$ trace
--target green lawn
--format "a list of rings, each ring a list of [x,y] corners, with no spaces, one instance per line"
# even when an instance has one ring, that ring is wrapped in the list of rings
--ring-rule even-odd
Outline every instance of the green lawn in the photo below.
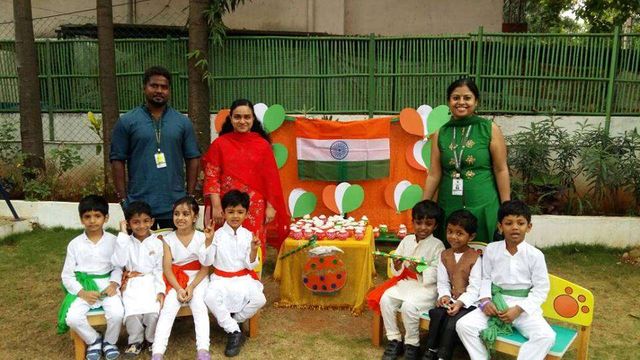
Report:
[[[55,323],[59,303],[62,297],[60,286],[60,274],[67,244],[81,230],[49,229],[10,237],[0,241],[0,359],[70,359],[73,353],[69,335],[59,336],[55,334]],[[565,246],[545,250],[549,271],[591,289],[596,297],[595,312],[590,350],[591,359],[636,359],[640,344],[640,268],[618,263],[622,251],[603,247]],[[264,273],[265,292],[269,302],[261,313],[259,337],[248,340],[241,354],[240,359],[369,359],[381,357],[382,348],[373,348],[370,344],[371,313],[367,312],[356,318],[345,310],[306,310],[272,307],[278,296],[278,286],[271,276],[275,254],[270,250]],[[191,319],[180,319],[175,324],[166,359],[193,359],[195,352],[195,340]],[[224,345],[224,333],[214,324],[212,331],[212,354],[216,359],[222,356]],[[121,349],[126,344],[124,332],[120,340]],[[377,269],[384,269],[383,261],[378,260]],[[566,358],[575,358],[572,351]]]

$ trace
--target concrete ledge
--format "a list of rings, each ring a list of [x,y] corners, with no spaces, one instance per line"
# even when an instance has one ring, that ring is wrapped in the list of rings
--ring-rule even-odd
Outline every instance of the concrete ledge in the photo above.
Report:
[[[12,217],[7,219],[3,216],[0,220],[0,239],[8,236],[14,234],[28,232],[33,230],[35,222],[37,223],[36,219],[30,218],[18,220],[14,220]]]
[[[575,216],[534,215],[532,221],[533,227],[531,232],[527,237],[527,241],[531,244],[541,248],[551,246],[575,243],[586,244],[596,244],[622,248],[640,245],[640,217],[611,217]],[[45,227],[60,226],[70,228],[81,228],[77,209],[77,203],[63,202],[50,202],[46,201],[32,202],[13,199],[12,203],[21,217],[26,218],[36,218],[39,225]],[[110,217],[106,227],[118,229],[119,223],[124,217],[119,204],[112,203],[109,209]],[[8,207],[3,203],[0,207],[0,216],[11,216]],[[198,227],[203,226],[200,218],[197,223]],[[204,212],[201,206],[200,217]]]

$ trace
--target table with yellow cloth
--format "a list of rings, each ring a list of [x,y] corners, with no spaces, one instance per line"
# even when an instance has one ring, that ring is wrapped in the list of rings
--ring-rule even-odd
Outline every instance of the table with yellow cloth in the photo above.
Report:
[[[374,264],[372,252],[374,248],[374,243],[371,226],[367,226],[363,240],[356,240],[352,237],[345,240],[321,240],[316,243],[320,246],[336,246],[345,252],[341,256],[346,267],[347,277],[345,286],[334,294],[326,295],[315,294],[303,285],[303,270],[308,258],[307,253],[310,248],[306,248],[280,260],[280,256],[308,242],[307,240],[296,240],[288,237],[281,247],[274,272],[274,278],[280,281],[280,300],[276,305],[281,306],[291,306],[327,308],[350,308],[354,314],[359,314],[364,308],[366,294],[373,285]]]

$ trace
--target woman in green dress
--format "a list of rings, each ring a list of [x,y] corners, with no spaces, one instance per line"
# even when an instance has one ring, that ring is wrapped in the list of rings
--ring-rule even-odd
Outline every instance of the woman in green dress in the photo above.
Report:
[[[497,125],[491,121],[475,115],[475,109],[479,100],[479,90],[473,81],[465,77],[452,83],[447,90],[447,97],[451,115],[450,119],[432,138],[431,164],[425,186],[425,199],[433,199],[437,191],[438,203],[444,210],[447,218],[453,211],[464,208],[473,213],[478,219],[478,232],[474,241],[492,242],[497,224],[497,213],[499,204],[510,199],[510,191],[506,144],[502,133]],[[446,244],[446,229],[440,229],[443,242]]]

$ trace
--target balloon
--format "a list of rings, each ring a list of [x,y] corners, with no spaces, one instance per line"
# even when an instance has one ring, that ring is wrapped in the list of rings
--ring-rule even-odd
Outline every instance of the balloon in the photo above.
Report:
[[[385,189],[385,202],[391,207],[395,209],[398,213],[412,208],[422,199],[423,193],[422,187],[416,184],[412,184],[407,180],[403,180],[396,184],[390,183]]]
[[[228,109],[220,109],[216,115],[214,121],[214,125],[216,133],[220,133],[221,130],[224,123],[226,119],[230,114],[230,110]]]
[[[285,164],[288,158],[288,149],[282,144],[278,143],[274,143],[272,146],[278,169],[281,169]]]
[[[301,217],[305,215],[310,214],[314,211],[317,203],[317,199],[314,193],[308,192],[301,188],[296,188],[291,191],[288,199],[289,209],[292,218],[296,218]]]
[[[286,115],[283,105],[276,104],[269,107],[264,114],[263,123],[265,130],[269,133],[273,132],[281,126],[285,119]]]
[[[266,112],[268,108],[266,104],[262,103],[257,103],[256,105],[255,103],[253,109],[258,121],[260,121],[262,123],[263,123],[265,112]]]
[[[419,140],[413,144],[408,146],[405,154],[406,156],[407,163],[412,167],[419,170],[426,170],[430,167],[431,147],[431,142],[428,140]]]
[[[427,127],[429,135],[437,132],[440,127],[449,121],[450,117],[449,110],[448,106],[444,105],[439,105],[429,113],[427,120]]]
[[[364,189],[360,185],[344,182],[337,185],[328,185],[323,190],[323,201],[326,206],[335,213],[343,215],[360,207],[364,200]]]

